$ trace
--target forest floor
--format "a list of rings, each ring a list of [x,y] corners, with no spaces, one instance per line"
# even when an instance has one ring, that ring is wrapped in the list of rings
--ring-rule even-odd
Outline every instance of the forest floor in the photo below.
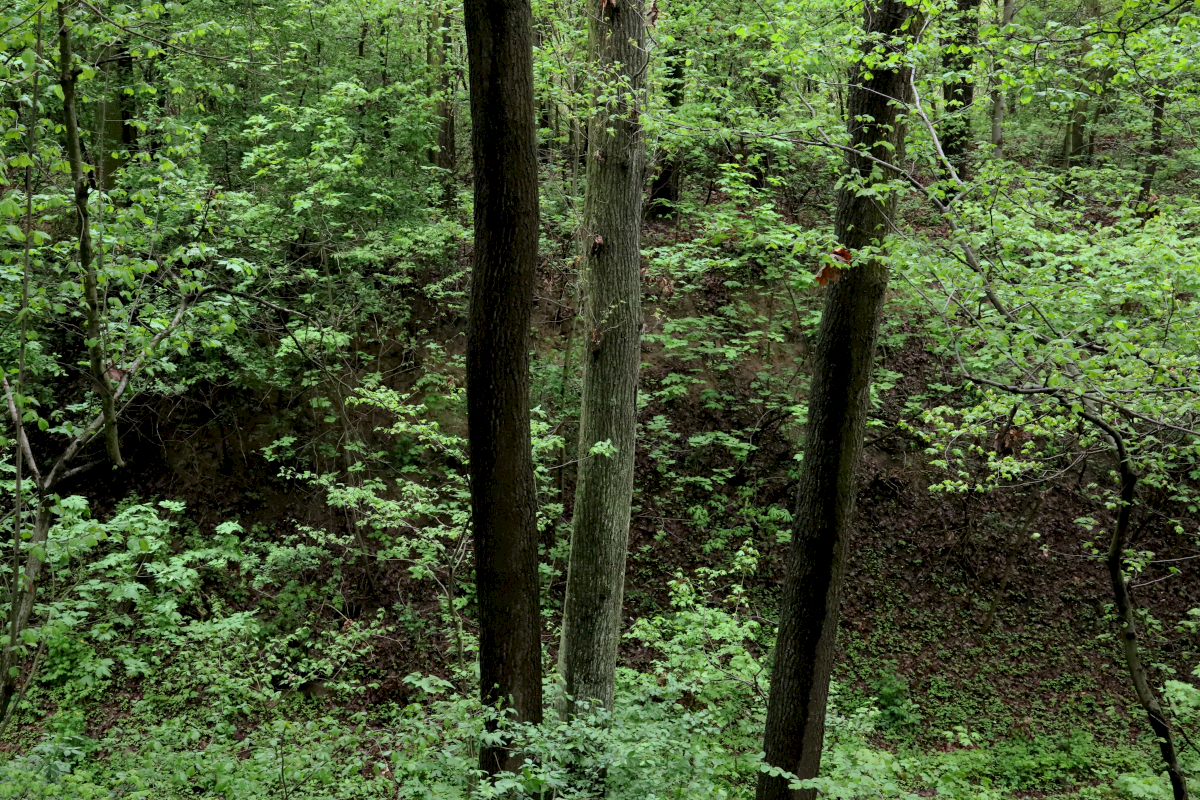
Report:
[[[954,403],[954,374],[921,337],[913,305],[897,295],[890,303],[879,367],[888,377],[873,410],[861,472],[853,548],[843,601],[834,705],[844,713],[874,705],[885,719],[874,739],[890,749],[963,749],[966,737],[989,742],[1039,742],[1032,749],[1091,758],[1090,742],[1145,746],[1145,732],[1114,639],[1104,563],[1081,544],[1090,538],[1077,519],[1094,517],[1101,541],[1111,515],[1080,487],[1108,479],[1109,464],[1084,463],[1047,485],[1008,487],[985,494],[933,492],[941,478],[909,424],[925,403]],[[799,307],[772,349],[739,344],[728,359],[710,355],[730,343],[729,311],[773,312],[780,293],[730,286],[727,274],[707,273],[686,291],[646,276],[644,301],[648,333],[660,334],[668,322],[690,321],[707,353],[699,362],[661,336],[651,336],[644,350],[640,423],[652,433],[640,451],[625,593],[628,623],[669,610],[671,579],[728,564],[731,552],[750,543],[761,555],[759,569],[742,583],[755,617],[770,622],[782,576],[788,529],[765,511],[791,508],[798,438],[796,420],[755,400],[765,370],[796,399],[802,399],[808,335]],[[92,470],[63,491],[86,495],[100,517],[130,496],[184,501],[194,533],[211,536],[220,524],[237,519],[243,531],[281,538],[307,527],[346,533],[347,521],[316,489],[279,476],[262,449],[280,437],[320,427],[303,412],[303,398],[210,384],[163,405],[146,398],[135,410],[125,446],[130,468],[121,472]],[[313,713],[346,713],[423,696],[407,676],[416,673],[452,678],[456,644],[444,626],[414,622],[438,617],[437,587],[398,565],[358,560],[341,567],[342,608],[326,615],[331,627],[383,614],[396,630],[369,643],[370,688],[349,700],[306,687]],[[1173,576],[1152,566],[1139,579],[1136,600],[1148,612],[1152,683],[1191,673],[1200,641],[1186,622],[1200,603],[1200,581],[1191,570]],[[535,399],[553,405],[563,348],[581,332],[571,330],[571,296],[563,272],[545,269],[535,311]],[[435,368],[453,381],[462,379],[452,362],[462,347],[463,313],[414,299],[414,328],[439,345]],[[1170,532],[1162,513],[1167,501],[1151,497],[1135,524],[1131,546],[1167,560],[1195,555],[1191,542]],[[561,556],[573,491],[569,467],[556,485],[565,509],[547,533],[546,575],[550,617],[561,598],[565,575]],[[122,721],[146,688],[129,678],[92,704],[85,732],[94,739]],[[383,350],[377,363],[394,368],[391,387],[409,391],[426,370],[422,352]],[[626,665],[649,671],[662,653],[632,639],[621,650]],[[645,232],[650,245],[679,235],[669,224],[655,223]],[[254,610],[263,596],[222,597],[229,608]],[[29,743],[41,728],[36,719],[25,718],[14,741]],[[721,447],[712,433],[753,444],[747,452]],[[686,376],[685,390],[665,395],[674,376]],[[546,632],[547,665],[553,663],[557,642]],[[710,599],[721,600],[730,588],[713,582]],[[368,417],[358,423],[365,432],[381,422]],[[820,298],[814,289],[803,302],[810,310]],[[188,607],[184,616],[204,617],[204,608]],[[1048,796],[1034,788],[1013,796]],[[994,602],[994,623],[982,629]],[[397,608],[413,616],[403,625]]]

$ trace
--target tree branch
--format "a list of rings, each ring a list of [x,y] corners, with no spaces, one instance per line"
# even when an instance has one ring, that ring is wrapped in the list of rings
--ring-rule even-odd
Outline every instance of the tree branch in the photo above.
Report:
[[[16,430],[18,440],[29,466],[31,472],[39,489],[42,485],[42,479],[35,460],[9,384],[6,377],[0,375],[0,382],[3,386],[9,412]]]

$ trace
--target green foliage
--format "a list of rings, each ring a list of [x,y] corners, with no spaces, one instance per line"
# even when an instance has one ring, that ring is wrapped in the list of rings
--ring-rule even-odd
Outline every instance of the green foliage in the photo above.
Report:
[[[910,728],[920,723],[922,717],[910,696],[909,687],[906,681],[895,673],[888,671],[880,674],[873,684],[882,721],[889,726],[899,728]]]
[[[923,1],[909,48],[861,36],[861,4],[833,1],[656,5],[643,118],[652,176],[672,164],[683,178],[674,218],[648,226],[643,239],[646,325],[628,610],[639,612],[625,643],[640,668],[620,671],[617,709],[576,720],[506,728],[534,758],[522,774],[484,782],[474,766],[487,714],[477,703],[461,344],[470,256],[465,55],[458,9],[440,2],[286,0],[278,5],[82,3],[65,8],[75,48],[102,336],[90,337],[65,149],[56,6],[19,0],[0,12],[0,370],[43,472],[73,445],[80,484],[37,492],[26,462],[15,545],[4,535],[3,582],[27,556],[46,565],[30,624],[13,644],[28,685],[0,771],[0,797],[592,797],[749,797],[757,774],[778,566],[791,539],[790,493],[807,416],[808,365],[824,295],[811,273],[829,261],[847,137],[846,77],[904,62],[915,70],[897,179],[870,191],[901,196],[889,247],[875,254],[894,270],[873,386],[870,437],[912,433],[928,449],[901,457],[939,492],[988,493],[1079,476],[1078,556],[1099,556],[1114,503],[1111,443],[1083,414],[1120,426],[1139,476],[1140,503],[1176,537],[1196,534],[1199,213],[1195,202],[1197,19],[1192,6],[1024,4],[1008,26],[985,3],[973,44],[947,34],[972,19],[949,0]],[[830,797],[998,798],[1033,792],[1165,797],[1151,741],[1115,745],[1124,716],[1112,711],[1094,734],[1080,726],[1118,703],[1058,647],[1075,636],[1110,656],[1095,614],[936,656],[945,665],[977,659],[988,668],[966,679],[930,667],[931,644],[975,620],[970,613],[905,629],[877,609],[874,640],[841,636],[851,662],[835,692],[820,790]],[[571,453],[580,357],[575,267],[595,75],[583,5],[534,3],[543,224],[531,371],[540,528],[547,533],[542,600],[552,630],[560,593],[573,463],[610,452]],[[115,501],[95,434],[101,399],[85,353],[92,343],[130,380],[117,405],[123,442],[207,442],[205,428],[234,429],[257,497],[273,492],[295,501],[256,525],[218,503]],[[970,79],[976,87],[968,183],[955,184],[937,153],[948,79]],[[1191,682],[1169,680],[1164,691],[1182,731],[1193,734],[1198,703]],[[456,113],[460,169],[431,165],[446,111]],[[14,498],[13,419],[0,413],[0,490]],[[1003,157],[984,145],[985,106],[1007,96]],[[379,653],[391,645],[428,658],[400,687]],[[1124,554],[1131,579],[1165,562],[1139,543]],[[1064,158],[1064,128],[1086,118],[1087,156]],[[1141,616],[1152,646],[1175,636],[1165,614],[1147,608]],[[221,493],[233,459],[223,453],[201,476]],[[39,499],[54,517],[46,543],[30,544]],[[1015,705],[996,685],[1017,675],[1037,688]],[[1155,97],[1168,108],[1161,149],[1151,141]],[[1186,641],[1160,674],[1187,674]],[[895,586],[882,588],[882,603],[911,603]],[[968,591],[939,573],[936,588]],[[971,54],[966,73],[945,57]]]

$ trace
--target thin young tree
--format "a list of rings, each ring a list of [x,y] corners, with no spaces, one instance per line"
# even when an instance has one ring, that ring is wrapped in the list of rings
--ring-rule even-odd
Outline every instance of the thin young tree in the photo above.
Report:
[[[996,79],[991,92],[991,127],[990,142],[997,157],[1004,158],[1004,142],[1003,138],[1004,122],[1007,106],[1007,102],[1003,84]],[[997,0],[1000,10],[1000,18],[999,22],[1002,41],[1007,43],[1012,35],[1009,29],[1014,17],[1016,5],[1015,0]]]
[[[428,55],[427,59],[429,67],[435,78],[439,97],[436,104],[436,114],[438,121],[436,145],[431,154],[431,160],[434,166],[443,171],[439,176],[442,187],[442,206],[452,208],[456,200],[455,175],[457,164],[456,137],[456,112],[453,95],[453,81],[451,21],[446,5],[442,5],[431,12],[429,23]]]
[[[1136,606],[1130,594],[1124,564],[1129,534],[1129,522],[1134,502],[1138,476],[1134,471],[1128,449],[1120,431],[1100,417],[1084,411],[1080,415],[1105,432],[1115,447],[1120,478],[1120,503],[1106,559],[1106,565],[1112,586],[1120,638],[1128,672],[1138,700],[1146,714],[1159,746],[1170,784],[1174,800],[1188,800],[1189,793],[1186,778],[1180,764],[1174,740],[1170,719],[1161,706],[1150,683],[1140,650]]]
[[[848,97],[848,125],[853,152],[847,155],[845,184],[839,193],[835,224],[838,241],[849,251],[850,264],[828,288],[815,349],[805,445],[797,493],[792,537],[781,600],[764,740],[766,763],[804,779],[817,776],[820,764],[829,683],[833,665],[841,590],[849,552],[850,530],[880,316],[889,276],[887,265],[873,252],[884,240],[896,197],[879,185],[894,178],[871,158],[896,164],[904,150],[905,127],[901,109],[910,96],[910,70],[901,59],[893,65],[877,53],[860,63]],[[889,54],[904,50],[914,10],[902,0],[873,0],[864,5],[867,48],[883,47]],[[762,772],[757,787],[757,800],[815,797],[815,790],[791,790],[785,775]]]
[[[581,268],[584,344],[578,476],[559,663],[567,697],[564,713],[574,713],[579,700],[612,708],[634,473],[637,380],[640,362],[640,228],[642,217],[642,169],[644,160],[640,113],[645,66],[643,4],[590,0],[588,9],[591,55],[599,81],[591,124],[582,234],[583,254]]]
[[[675,152],[664,153],[658,173],[651,184],[646,215],[650,218],[660,218],[673,216],[676,212],[682,180],[682,167],[679,154]],[[666,52],[665,60],[669,66],[661,88],[669,106],[673,111],[683,106],[685,85],[685,52],[676,44]]]
[[[541,656],[535,486],[531,445],[529,393],[529,333],[539,232],[531,9],[529,0],[464,0],[468,58],[474,177],[474,254],[466,355],[473,533],[480,629],[479,650],[481,693],[484,703],[513,710],[518,721],[540,722],[542,715]],[[521,756],[502,743],[481,748],[480,768],[490,774],[517,766]]]
[[[1165,149],[1165,144],[1163,131],[1166,108],[1169,96],[1166,86],[1159,84],[1150,97],[1153,106],[1150,130],[1150,147],[1146,153],[1140,190],[1137,199],[1137,204],[1149,203],[1156,173]]]
[[[77,109],[77,80],[80,70],[74,62],[71,33],[71,19],[61,4],[58,11],[59,25],[59,61],[60,75],[59,86],[63,99],[63,117],[69,166],[72,178],[78,248],[77,252],[80,271],[82,273],[88,334],[87,345],[92,380],[99,396],[104,417],[104,433],[109,457],[115,466],[124,468],[125,464],[120,451],[114,393],[109,379],[103,332],[104,309],[101,302],[91,229],[90,208],[90,187],[83,159]]]
[[[952,17],[951,43],[943,53],[943,68],[947,77],[943,83],[943,93],[945,104],[945,115],[942,122],[941,139],[945,156],[960,174],[966,172],[972,136],[971,123],[975,97],[973,71],[975,60],[974,50],[978,39],[978,13],[980,0],[957,0],[957,14]]]
[[[98,438],[103,438],[111,462],[123,466],[117,441],[117,405],[145,366],[151,363],[160,344],[178,330],[190,308],[215,287],[182,292],[173,317],[163,320],[156,333],[133,352],[121,347],[116,354],[120,369],[99,369],[103,362],[102,342],[113,333],[100,305],[88,210],[89,191],[78,125],[76,82],[80,68],[76,63],[72,36],[74,23],[65,5],[57,9],[59,56],[59,91],[63,101],[63,123],[76,219],[78,269],[82,279],[87,338],[82,347],[88,352],[93,380],[90,387],[100,399],[100,410],[88,424],[73,425],[61,445],[37,452],[26,431],[29,374],[23,353],[29,309],[33,235],[25,236],[20,324],[21,351],[15,387],[0,373],[0,402],[13,427],[19,454],[16,462],[20,471],[16,488],[13,519],[14,530],[4,643],[0,648],[0,720],[19,702],[35,668],[23,669],[27,652],[24,633],[29,632],[45,571],[47,542],[56,517],[54,512],[59,484],[97,464],[71,465]],[[27,126],[26,227],[31,234],[35,227],[32,174],[36,168],[37,149],[33,140],[38,128],[38,72],[31,81],[32,99]],[[42,62],[39,26],[37,64]],[[26,493],[30,496],[28,509],[23,508]]]

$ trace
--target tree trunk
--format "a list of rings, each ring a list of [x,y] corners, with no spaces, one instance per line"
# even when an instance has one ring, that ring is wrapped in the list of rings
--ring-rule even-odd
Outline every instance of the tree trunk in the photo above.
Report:
[[[438,99],[436,103],[436,114],[438,118],[438,128],[435,148],[431,152],[431,163],[444,172],[437,176],[442,186],[442,207],[453,208],[456,198],[454,174],[457,164],[456,139],[456,117],[452,94],[452,72],[448,62],[452,46],[450,18],[446,10],[434,10],[430,18],[430,31],[427,44],[427,60],[431,69],[435,72],[438,89]]]
[[[1153,95],[1153,108],[1150,134],[1151,144],[1145,162],[1142,181],[1137,201],[1138,206],[1149,201],[1154,180],[1164,149],[1163,124],[1168,97],[1164,88],[1160,86]]]
[[[1069,117],[1063,145],[1062,164],[1065,169],[1069,169],[1087,156],[1087,127],[1089,110],[1092,98],[1090,78],[1096,77],[1094,72],[1087,78],[1077,78],[1076,83],[1080,96],[1074,101]],[[1087,19],[1094,19],[1100,16],[1101,10],[1098,0],[1085,0],[1083,10]],[[1086,56],[1090,49],[1090,41],[1085,38],[1080,47],[1079,69],[1083,71],[1083,64]]]
[[[113,64],[105,69],[106,92],[99,105],[98,133],[100,141],[97,149],[97,159],[103,169],[101,184],[106,192],[115,188],[119,170],[127,163],[129,154],[137,145],[137,129],[132,123],[135,113],[134,96],[125,92],[125,88],[132,88],[134,80],[133,61],[126,42],[121,41],[104,49],[105,57]]]
[[[589,701],[612,708],[634,473],[637,380],[640,361],[640,239],[643,151],[640,110],[645,59],[642,3],[638,0],[620,4],[589,0],[590,48],[596,73],[611,76],[607,86],[600,87],[596,97],[610,97],[607,105],[598,105],[591,120],[590,143],[582,234],[583,256],[581,267],[584,349],[578,474],[559,663],[568,698],[564,713],[574,713],[577,701]],[[592,452],[595,445],[606,442],[605,452]]]
[[[16,644],[29,623],[44,562],[43,549],[53,522],[51,503],[45,489],[38,487],[38,506],[35,514],[33,531],[27,545],[28,552],[23,573],[14,576],[14,581],[8,620],[8,642],[0,655],[0,719],[6,714],[9,706],[17,692],[23,649]],[[19,553],[14,553],[14,565],[19,563]]]
[[[850,529],[880,314],[888,280],[887,266],[872,257],[856,258],[856,252],[883,241],[895,204],[895,192],[884,199],[858,192],[852,182],[839,191],[835,234],[850,251],[852,264],[828,290],[814,353],[807,429],[786,575],[780,605],[780,623],[772,673],[764,745],[767,763],[807,779],[819,772],[829,682],[833,664],[840,595],[848,557]],[[909,69],[874,68],[865,81],[861,65],[852,84],[848,104],[848,123],[852,146],[881,160],[896,161],[902,157],[905,131],[897,106],[910,100]],[[892,50],[903,49],[903,27],[914,11],[902,0],[876,0],[865,5],[865,28],[872,42],[880,40]],[[791,791],[785,778],[762,773],[758,781],[757,800],[815,797],[815,790]],[[850,155],[846,167],[848,175],[869,183],[875,165],[862,155]]]
[[[1080,162],[1086,154],[1086,140],[1087,120],[1091,97],[1083,96],[1075,99],[1068,121],[1067,129],[1064,140],[1062,161],[1065,168],[1069,168]]]
[[[1006,109],[1006,97],[1002,85],[996,83],[991,93],[991,134],[990,141],[994,149],[995,157],[1004,158],[1003,135],[1003,126]],[[1007,30],[1012,21],[1015,11],[1015,0],[998,0],[1001,4],[1001,15],[1000,24],[1005,43],[1011,36]]]
[[[1188,794],[1186,781],[1179,764],[1170,724],[1149,684],[1147,674],[1139,652],[1136,611],[1133,599],[1129,593],[1123,568],[1130,516],[1135,496],[1137,477],[1133,470],[1123,439],[1119,432],[1099,418],[1085,413],[1084,416],[1107,433],[1117,447],[1121,499],[1106,561],[1115,601],[1119,631],[1128,670],[1137,698],[1147,715],[1152,729],[1158,742],[1172,788],[1174,800],[1187,800]]]
[[[114,397],[107,373],[109,366],[106,361],[101,317],[103,313],[99,297],[98,282],[93,260],[89,204],[90,189],[84,169],[76,106],[76,82],[77,72],[74,66],[69,24],[64,6],[59,5],[60,87],[63,94],[63,111],[76,214],[79,265],[83,276],[87,323],[87,345],[91,373],[101,402],[107,451],[115,466],[123,468],[124,462],[120,451]]]
[[[651,185],[647,207],[647,218],[662,218],[674,215],[679,197],[681,180],[680,161],[677,153],[672,152],[667,155]],[[663,91],[671,109],[677,109],[682,105],[684,97],[684,85],[685,53],[679,49],[668,50],[666,58],[670,65],[668,78],[664,82]]]
[[[464,0],[469,69],[475,201],[474,214],[474,254],[466,360],[474,550],[480,626],[479,653],[482,701],[514,709],[517,721],[539,722],[542,717],[541,650],[535,489],[529,417],[529,334],[539,234],[536,141],[532,57],[531,10],[529,0]],[[519,766],[520,756],[502,744],[482,747],[479,767],[489,774]]]
[[[24,170],[25,213],[19,320],[17,331],[18,341],[18,358],[16,378],[16,391],[12,392],[4,376],[0,376],[0,382],[14,429],[14,486],[12,519],[13,523],[11,574],[12,582],[8,587],[9,612],[7,641],[0,653],[0,718],[9,719],[19,671],[15,666],[19,626],[18,612],[22,590],[22,580],[19,570],[24,528],[23,485],[25,466],[25,452],[30,446],[22,424],[22,411],[26,406],[27,337],[31,270],[31,243],[34,226],[33,201],[33,173],[37,152],[37,140],[40,70],[34,70],[31,79],[31,99],[26,125],[26,153],[28,160]],[[40,64],[42,57],[42,14],[39,10],[36,25],[36,64]],[[40,476],[31,455],[29,465],[35,491],[39,489]],[[6,725],[0,720],[0,734]]]
[[[965,177],[967,158],[971,143],[971,115],[973,111],[974,97],[973,67],[975,59],[972,51],[978,40],[978,11],[980,0],[957,0],[957,12],[952,40],[954,51],[943,53],[943,70],[954,75],[943,83],[945,110],[940,133],[943,151],[947,159],[961,177]]]

